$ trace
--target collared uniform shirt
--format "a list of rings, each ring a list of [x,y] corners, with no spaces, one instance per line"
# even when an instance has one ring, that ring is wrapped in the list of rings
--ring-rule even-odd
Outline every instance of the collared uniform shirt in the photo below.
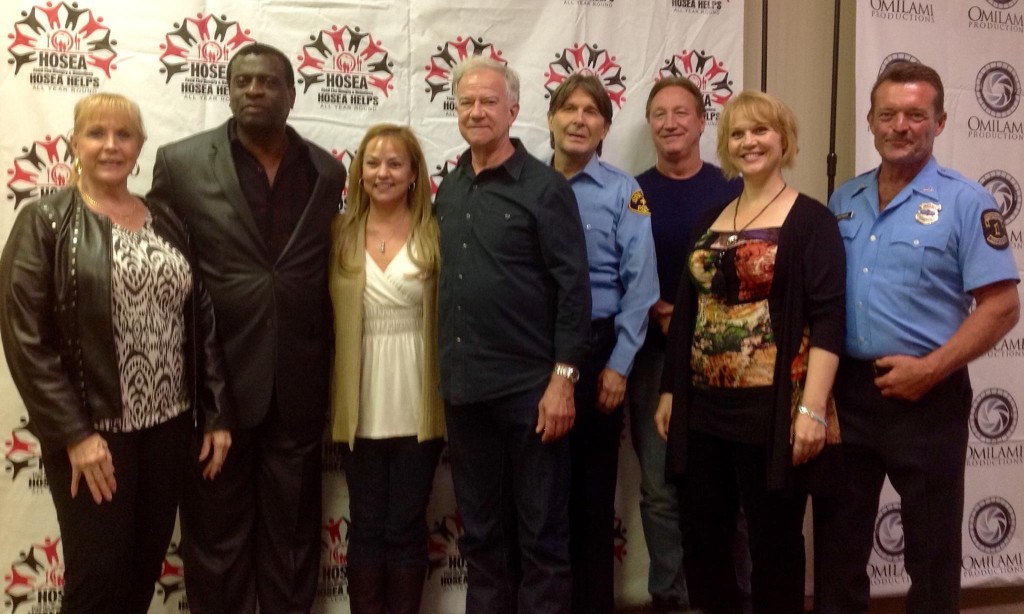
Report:
[[[484,170],[478,175],[473,171],[470,151],[464,151],[456,168],[442,181],[435,199],[435,210],[440,230],[441,270],[439,281],[439,351],[442,397],[454,404],[476,403],[528,390],[547,381],[556,361],[580,365],[588,352],[591,305],[585,239],[573,192],[563,177],[530,155],[518,139],[513,139],[515,153],[499,166]]]
[[[828,207],[836,215],[847,253],[847,319],[845,351],[855,358],[867,360],[894,354],[924,356],[945,343],[954,334],[970,311],[972,291],[1002,280],[1020,280],[1005,227],[991,195],[981,186],[950,169],[939,166],[933,157],[921,172],[879,213],[877,169],[848,181],[833,194]]]
[[[633,177],[593,155],[585,167],[569,180],[577,201],[585,232],[592,298],[592,320],[615,317],[616,344],[606,366],[625,376],[629,376],[635,356],[646,336],[649,310],[660,295],[650,213],[642,191]]]

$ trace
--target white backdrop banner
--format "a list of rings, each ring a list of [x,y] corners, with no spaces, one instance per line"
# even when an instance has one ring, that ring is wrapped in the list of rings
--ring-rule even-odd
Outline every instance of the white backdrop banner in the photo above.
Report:
[[[934,141],[937,161],[981,183],[992,193],[1006,221],[1019,268],[1024,250],[1024,217],[1020,217],[1024,174],[1024,109],[1019,108],[1022,91],[1019,71],[1024,69],[1024,4],[1016,0],[934,0],[930,1],[874,0],[857,2],[856,116],[866,122],[871,85],[881,70],[894,60],[920,61],[935,68],[943,78],[948,116],[944,132]],[[1020,479],[1024,458],[1024,434],[1015,398],[1024,399],[1024,381],[1020,377],[1024,363],[1024,329],[1020,324],[991,351],[970,366],[974,395],[971,413],[963,530],[962,586],[968,587],[1024,584],[1024,535],[1017,528],[1017,513],[1024,513],[1024,482]],[[904,543],[898,496],[888,482],[882,495],[876,523],[874,547],[869,568],[873,593],[883,595],[905,593],[911,583],[903,565]],[[862,173],[878,165],[879,160],[865,122],[856,142],[857,173]]]
[[[706,95],[708,126],[701,144],[706,156],[714,156],[716,120],[723,104],[742,86],[743,0],[543,0],[359,0],[175,0],[141,4],[112,0],[45,1],[7,0],[0,9],[0,27],[7,37],[6,60],[0,67],[0,163],[6,178],[4,206],[0,208],[0,237],[6,237],[18,209],[28,201],[66,186],[72,159],[68,144],[73,104],[83,95],[97,91],[122,92],[140,103],[149,135],[132,189],[142,195],[148,190],[156,147],[222,123],[229,115],[225,78],[226,64],[237,48],[258,40],[278,47],[293,59],[298,97],[289,122],[298,130],[348,164],[367,126],[384,121],[412,124],[422,141],[435,188],[464,148],[457,129],[449,79],[453,67],[470,55],[482,54],[510,63],[522,76],[521,113],[512,131],[542,160],[549,156],[546,110],[550,93],[570,73],[586,71],[601,77],[615,104],[614,125],[604,147],[606,159],[636,175],[655,160],[643,114],[649,87],[663,75],[681,75],[694,80]],[[4,571],[3,613],[46,614],[59,611],[64,579],[59,531],[40,458],[39,442],[29,433],[27,416],[5,367],[0,370],[0,419],[5,467],[0,483],[0,566]],[[467,570],[456,545],[461,529],[445,455],[438,471],[428,516],[430,569],[423,610],[431,612],[462,612]],[[348,612],[346,565],[348,505],[340,447],[328,444],[324,453],[323,552],[317,611]],[[638,468],[629,444],[622,446],[616,528],[617,594],[621,604],[646,601],[647,556],[638,513]],[[187,612],[180,559],[172,542],[150,612]]]

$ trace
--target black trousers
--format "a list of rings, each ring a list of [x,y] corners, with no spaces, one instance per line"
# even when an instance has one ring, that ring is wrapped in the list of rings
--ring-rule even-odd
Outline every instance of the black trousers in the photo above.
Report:
[[[874,383],[873,363],[844,357],[840,364],[834,388],[842,434],[842,475],[837,477],[838,489],[833,498],[815,499],[815,531],[823,532],[817,542],[816,610],[821,613],[855,613],[868,612],[870,581],[866,570],[872,547],[880,491],[886,474],[899,494],[905,545],[904,565],[913,582],[907,597],[907,612],[914,614],[958,613],[959,604],[965,459],[968,439],[968,421],[972,392],[966,368],[948,377],[915,403],[883,398]]]
[[[427,564],[428,529],[426,519],[426,511],[431,492],[436,468],[444,443],[441,438],[420,442],[414,436],[377,439],[357,438],[346,465],[346,477],[349,494],[351,523],[347,555],[349,567],[380,567],[386,564],[425,569]]]
[[[805,559],[802,529],[807,493],[798,478],[784,489],[767,491],[766,451],[763,446],[732,442],[691,430],[688,435],[687,464],[685,472],[678,482],[683,540],[684,566],[691,607],[698,608],[710,614],[738,614],[743,612],[744,597],[738,587],[733,546],[737,525],[737,513],[741,504],[746,516],[752,565],[751,578],[751,599],[754,614],[803,614]]]
[[[201,478],[201,466],[194,462],[187,478],[181,508],[182,552],[187,599],[192,614],[241,614],[259,611],[285,614],[309,612],[312,606],[318,577],[320,553],[322,428],[295,433],[282,424],[277,407],[272,407],[261,426],[232,431],[232,445],[220,475],[213,482]]]
[[[599,378],[615,346],[616,338],[613,318],[592,322],[591,350],[586,361],[581,367],[581,376],[575,388],[576,419],[569,435],[571,455],[570,528],[570,556],[573,578],[572,611],[577,614],[611,614],[614,610],[614,505],[617,478],[619,446],[623,424],[623,405],[606,414],[597,409],[597,387]]]
[[[73,614],[107,614],[114,612],[145,614],[149,608],[173,531],[192,430],[192,413],[188,412],[163,424],[133,433],[102,433],[113,459],[117,489],[111,502],[95,503],[84,478],[80,480],[77,497],[70,496],[72,470],[66,450],[47,451],[44,457],[44,467],[56,509],[65,559],[64,594],[61,611]]]

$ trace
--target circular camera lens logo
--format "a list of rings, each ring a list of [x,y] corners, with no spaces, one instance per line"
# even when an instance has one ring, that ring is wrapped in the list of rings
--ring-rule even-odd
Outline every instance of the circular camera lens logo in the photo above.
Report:
[[[995,388],[991,388],[983,391],[976,396],[972,406],[969,423],[972,432],[980,440],[986,443],[998,443],[1006,440],[1013,434],[1016,425],[1018,412],[1014,399],[1007,391]]]
[[[873,548],[880,557],[889,562],[899,562],[903,560],[905,545],[900,504],[899,502],[889,504],[879,510],[875,525]]]
[[[998,118],[1006,117],[1015,111],[1020,102],[1021,84],[1015,69],[1007,63],[998,61],[989,63],[982,67],[977,76],[975,89],[978,102],[987,113]]]
[[[998,9],[1008,9],[1012,7],[1017,4],[1018,0],[986,0],[990,5]]]
[[[978,181],[993,197],[1006,224],[1011,223],[1019,214],[1021,207],[1022,194],[1020,185],[1014,177],[1005,171],[1001,170],[993,170],[982,176]]]
[[[1014,510],[1008,501],[1000,497],[989,497],[976,504],[969,517],[969,533],[974,544],[981,550],[987,553],[995,553],[1004,549],[1014,535],[1016,522]]]
[[[880,65],[878,73],[879,75],[887,69],[891,65],[898,62],[919,63],[921,62],[914,56],[905,52],[897,52],[889,55],[884,58]]]

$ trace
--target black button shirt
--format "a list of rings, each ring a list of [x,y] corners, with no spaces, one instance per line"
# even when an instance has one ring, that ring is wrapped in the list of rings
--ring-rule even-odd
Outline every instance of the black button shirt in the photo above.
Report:
[[[581,364],[588,350],[591,303],[588,266],[584,234],[574,194],[563,177],[527,153],[520,140],[514,138],[515,152],[504,164],[474,174],[469,150],[462,154],[457,168],[444,178],[434,202],[439,225],[442,267],[439,284],[439,346],[442,396],[454,405],[479,402],[530,389],[548,380],[555,362]]]
[[[317,173],[309,155],[308,144],[291,128],[287,127],[288,145],[278,168],[273,186],[269,182],[265,169],[258,159],[247,150],[238,138],[233,119],[228,128],[235,168],[243,193],[250,206],[254,219],[271,256],[276,259],[284,249],[309,201],[317,179]]]

